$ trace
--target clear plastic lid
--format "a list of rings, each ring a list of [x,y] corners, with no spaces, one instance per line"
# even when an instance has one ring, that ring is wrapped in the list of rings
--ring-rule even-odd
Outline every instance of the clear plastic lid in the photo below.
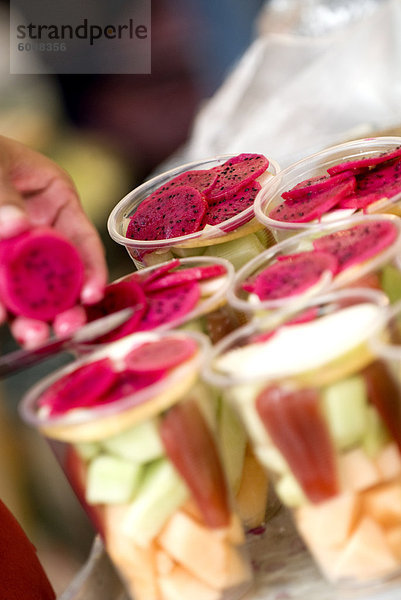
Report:
[[[269,217],[269,213],[284,201],[282,194],[301,182],[319,175],[327,175],[327,169],[342,162],[371,157],[392,150],[401,145],[401,137],[383,136],[385,137],[367,138],[357,140],[334,146],[304,158],[280,171],[276,177],[267,182],[255,200],[254,209],[256,217],[262,224],[271,229],[277,240],[298,232],[307,230],[311,231],[319,229],[324,222],[338,223],[346,219],[354,213],[356,209],[345,209],[335,210],[322,216],[321,220],[302,223],[280,221]],[[366,212],[391,212],[391,207],[401,200],[401,192],[388,199],[373,203]]]

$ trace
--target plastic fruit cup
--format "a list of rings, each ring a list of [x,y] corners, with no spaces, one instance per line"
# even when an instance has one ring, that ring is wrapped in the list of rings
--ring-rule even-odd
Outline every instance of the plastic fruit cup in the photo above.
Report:
[[[161,302],[161,296],[169,296],[165,301],[168,306],[168,320],[150,329],[154,331],[162,331],[179,327],[185,329],[206,333],[214,343],[239,325],[238,319],[233,308],[227,304],[227,292],[234,279],[234,269],[231,263],[223,258],[213,257],[191,257],[189,258],[175,259],[128,274],[115,281],[112,285],[122,282],[130,281],[139,282],[142,286],[148,278],[154,283],[163,283],[163,278],[172,275],[177,275],[181,272],[196,268],[205,269],[216,266],[223,272],[219,275],[195,281],[195,287],[199,286],[199,297],[194,305],[185,311],[179,305],[177,315],[174,314],[174,301],[178,298],[181,286],[186,284],[184,280],[179,286],[163,287],[149,293],[144,286],[145,297],[149,308],[145,310],[142,318],[146,318],[147,310],[151,310],[152,304],[157,299]],[[82,344],[79,349],[80,354],[95,350],[105,340],[99,340],[98,344]],[[133,327],[137,329],[141,328],[141,321],[137,322],[135,315]],[[156,279],[156,273],[159,269],[162,273]],[[121,337],[128,334],[122,329]],[[134,329],[128,332],[133,333]]]
[[[371,350],[369,336],[383,321],[388,305],[383,294],[375,290],[353,288],[332,293],[308,303],[310,320],[299,319],[300,314],[290,314],[278,329],[276,319],[256,320],[229,336],[214,348],[204,371],[204,379],[222,388],[241,416],[254,445],[255,453],[270,475],[281,500],[290,509],[299,532],[326,578],[339,586],[360,587],[380,583],[401,574],[401,428],[399,387],[386,363]]]
[[[178,175],[190,170],[207,169],[221,165],[234,155],[225,155],[185,164],[163,173],[147,181],[127,194],[115,207],[108,218],[108,230],[111,237],[118,243],[125,247],[138,269],[163,262],[176,256],[180,257],[202,255],[221,256],[232,261],[236,267],[244,264],[247,260],[261,251],[273,241],[270,233],[255,219],[252,206],[226,221],[218,226],[207,226],[203,230],[175,238],[151,241],[138,240],[127,238],[125,234],[131,217],[139,205],[154,191]],[[268,170],[258,179],[261,184],[279,171],[279,165],[270,158]],[[245,236],[247,241],[239,243]],[[228,244],[235,241],[237,244]]]
[[[303,181],[316,176],[327,174],[327,169],[344,161],[370,157],[394,149],[401,144],[401,137],[376,137],[357,140],[334,146],[309,156],[289,166],[281,171],[265,185],[255,200],[254,207],[256,218],[267,228],[271,230],[276,240],[280,241],[296,233],[303,231],[317,231],[324,222],[338,222],[352,215],[356,211],[353,209],[346,209],[334,210],[322,216],[320,221],[301,223],[279,221],[268,216],[271,211],[284,201],[281,195]],[[376,202],[368,206],[366,213],[380,212],[400,214],[399,204],[401,195],[397,195],[391,198]]]
[[[239,598],[251,584],[251,572],[244,546],[244,536],[241,522],[232,508],[230,495],[216,441],[215,406],[206,386],[200,382],[198,374],[210,346],[205,335],[174,332],[134,334],[118,341],[84,359],[75,362],[37,384],[24,398],[21,405],[21,416],[49,440],[75,492],[89,514],[130,594],[136,600],[201,597],[221,598],[228,589],[234,598]],[[93,372],[100,360],[112,360],[112,369],[120,372],[120,379],[105,382],[105,371]],[[75,387],[70,383],[62,377],[75,372]],[[160,355],[160,344],[164,345],[163,364],[155,362]],[[75,408],[66,411],[66,394],[70,403],[75,401]],[[140,371],[151,364],[159,369],[152,372]],[[90,369],[84,374],[78,368]],[[95,385],[97,397],[92,396]]]
[[[318,231],[307,231],[299,233],[271,247],[247,263],[235,274],[234,281],[227,294],[229,303],[237,310],[255,315],[263,315],[271,311],[302,305],[313,297],[331,290],[352,286],[376,288],[386,293],[392,303],[401,298],[401,223],[401,219],[394,215],[356,215],[341,223],[321,225]],[[291,283],[294,290],[300,289],[296,293],[273,299],[263,300],[251,290],[244,289],[244,284],[255,279],[259,274],[285,256],[310,253],[312,259],[314,247],[313,243],[320,238],[334,234],[344,238],[349,230],[377,224],[391,223],[395,229],[395,239],[385,247],[378,246],[378,250],[367,257],[360,256],[360,262],[356,262],[340,271],[323,270],[316,280],[309,287],[304,287],[305,275],[300,271],[299,278],[292,276]],[[357,247],[356,252],[358,258],[361,249]],[[283,285],[288,286],[286,280]],[[369,242],[369,247],[374,245]]]

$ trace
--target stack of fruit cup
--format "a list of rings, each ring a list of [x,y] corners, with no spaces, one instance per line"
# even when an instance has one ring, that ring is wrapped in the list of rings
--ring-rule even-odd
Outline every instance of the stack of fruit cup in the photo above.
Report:
[[[199,372],[209,348],[208,339],[200,334],[176,332],[134,334],[116,342],[84,359],[79,360],[37,384],[26,396],[21,405],[21,416],[48,438],[71,484],[103,539],[107,550],[134,600],[219,599],[229,590],[231,599],[240,598],[251,585],[251,572],[244,546],[244,536],[241,523],[233,508],[216,441],[215,407],[206,387],[199,379]]]
[[[233,284],[228,291],[228,301],[237,310],[256,315],[263,315],[270,311],[296,305],[300,306],[311,298],[328,290],[349,287],[368,287],[381,290],[388,296],[391,303],[401,299],[401,272],[398,258],[401,254],[401,219],[394,215],[363,215],[350,218],[340,224],[323,224],[318,231],[308,231],[300,233],[285,240],[268,249],[243,267],[236,273]]]
[[[284,504],[290,508],[298,530],[323,573],[331,583],[350,587],[371,585],[401,575],[401,453],[400,389],[385,361],[375,356],[369,343],[369,336],[383,322],[388,306],[386,297],[380,291],[354,288],[335,292],[311,301],[305,309],[310,313],[308,322],[293,313],[278,326],[272,315],[266,320],[256,320],[230,335],[214,348],[204,372],[204,379],[223,388],[243,419],[253,443],[256,454],[275,482],[276,491]]]
[[[276,162],[261,155],[242,154],[237,156],[226,155],[186,164],[156,176],[133,190],[117,204],[109,216],[108,229],[111,236],[116,242],[126,247],[137,268],[154,265],[175,257],[206,255],[227,258],[238,268],[273,242],[270,231],[266,229],[255,219],[253,209],[254,199],[263,185],[280,170]]]
[[[305,158],[287,167],[266,183],[263,189],[256,199],[254,207],[256,217],[263,225],[271,230],[276,240],[280,241],[300,231],[318,231],[323,223],[340,221],[362,210],[368,213],[380,212],[400,214],[401,174],[401,137],[378,137],[357,140],[334,146]]]

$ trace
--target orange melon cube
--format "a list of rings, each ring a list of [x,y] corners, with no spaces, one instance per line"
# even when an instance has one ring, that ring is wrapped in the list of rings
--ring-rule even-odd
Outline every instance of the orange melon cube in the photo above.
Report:
[[[376,464],[382,479],[387,480],[395,478],[401,476],[401,457],[399,449],[395,443],[390,443],[385,446],[378,455],[376,459]]]
[[[394,555],[401,564],[401,525],[389,528],[385,533],[386,539]]]
[[[374,461],[367,456],[363,450],[358,447],[341,455],[338,460],[339,479],[342,491],[360,491],[373,486],[380,482],[381,478],[378,468]]]
[[[155,555],[155,561],[157,573],[160,575],[167,575],[172,572],[175,565],[175,563],[171,556],[161,549],[157,548]]]
[[[369,516],[376,521],[383,527],[394,527],[401,526],[401,482],[393,482],[395,483],[384,484],[366,492],[362,495],[363,501],[363,511],[366,516]]]
[[[346,492],[320,504],[302,506],[295,511],[295,521],[300,532],[308,545],[312,548],[324,546],[328,548],[341,546],[346,542],[353,528],[360,513],[360,502],[358,494]]]
[[[210,587],[195,577],[185,569],[177,565],[170,574],[159,578],[159,582],[162,600],[218,600],[221,596],[220,592]]]
[[[106,548],[113,562],[122,575],[126,586],[132,596],[139,600],[159,600],[159,590],[157,581],[156,558],[156,547],[153,542],[146,547],[140,547],[134,544],[131,538],[127,537],[121,529],[121,524],[125,516],[128,509],[128,505],[120,505],[116,504],[105,506],[104,514],[105,516],[105,534]]]
[[[332,573],[333,579],[340,580],[344,578],[349,578],[364,581],[370,580],[391,574],[394,570],[398,568],[398,561],[391,550],[383,530],[374,520],[369,517],[364,517],[359,523],[353,534],[339,556],[338,560],[333,564]]]
[[[176,511],[158,537],[158,544],[176,561],[196,577],[209,586],[215,589],[224,589],[227,585],[228,581],[232,582],[232,562],[235,562],[236,571],[235,582],[243,581],[248,575],[247,565],[244,560],[240,559],[236,550],[226,541],[221,539],[221,535],[191,519],[189,515],[181,511]]]

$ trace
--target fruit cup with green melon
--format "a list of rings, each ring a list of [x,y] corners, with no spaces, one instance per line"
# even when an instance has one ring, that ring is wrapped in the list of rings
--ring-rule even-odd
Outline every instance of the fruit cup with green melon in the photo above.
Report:
[[[362,587],[401,575],[401,449],[400,386],[385,361],[375,356],[370,347],[369,336],[383,321],[388,305],[387,297],[378,290],[355,288],[335,292],[312,300],[299,312],[288,312],[285,319],[277,311],[267,319],[255,320],[227,337],[214,348],[204,371],[205,379],[222,388],[241,416],[253,442],[255,453],[273,480],[277,494],[290,510],[298,530],[321,570],[328,580],[339,586]]]
[[[401,183],[401,137],[384,137],[360,139],[330,147],[322,151],[306,157],[282,170],[265,185],[255,201],[254,209],[256,217],[263,225],[271,230],[276,240],[280,241],[302,231],[317,232],[323,224],[340,222],[356,213],[392,213],[400,215]]]
[[[200,333],[170,331],[137,333],[123,338],[71,364],[42,381],[29,391],[21,405],[22,417],[48,439],[78,497],[91,518],[131,597],[137,600],[169,600],[173,599],[218,600],[228,591],[237,599],[250,587],[252,576],[247,556],[244,552],[244,534],[240,520],[233,508],[230,491],[220,457],[217,439],[216,408],[206,386],[199,381],[199,372],[209,348],[209,340]]]
[[[270,232],[254,218],[253,203],[262,188],[279,170],[278,163],[259,154],[245,154],[225,155],[189,163],[163,173],[147,181],[132,191],[115,206],[108,219],[108,230],[114,240],[125,247],[138,269],[160,263],[175,257],[206,255],[227,258],[237,268],[262,251],[273,241]]]
[[[398,258],[401,254],[401,219],[394,215],[376,214],[378,215],[359,215],[351,217],[342,223],[322,225],[319,230],[302,232],[278,243],[247,263],[236,273],[233,284],[228,291],[228,301],[236,310],[253,315],[263,315],[274,310],[283,309],[296,305],[300,306],[311,298],[329,290],[351,287],[368,287],[383,291],[392,303],[401,299],[401,272]]]

